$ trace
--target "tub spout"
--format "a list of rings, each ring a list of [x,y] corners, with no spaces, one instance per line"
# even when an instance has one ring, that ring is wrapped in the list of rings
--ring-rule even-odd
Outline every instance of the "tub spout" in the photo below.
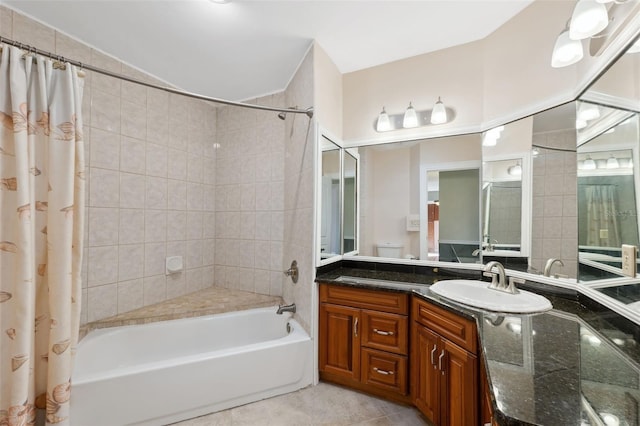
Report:
[[[279,305],[276,313],[279,315],[283,314],[284,312],[288,312],[295,313],[296,311],[296,306],[294,302],[293,304],[287,305]]]

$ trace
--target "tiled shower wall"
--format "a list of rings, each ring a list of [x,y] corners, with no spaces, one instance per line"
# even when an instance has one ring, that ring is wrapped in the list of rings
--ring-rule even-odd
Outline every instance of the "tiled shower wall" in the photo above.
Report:
[[[215,196],[215,167],[216,111],[213,105],[88,72],[85,78],[83,113],[87,163],[87,228],[84,252],[82,322],[92,321],[158,302],[213,285],[214,280]],[[150,77],[69,37],[9,9],[0,6],[0,35],[35,47],[142,80],[154,82]],[[177,275],[165,276],[164,258],[171,255],[183,255],[186,269]]]
[[[234,107],[220,107],[218,114],[218,144],[216,159],[216,180],[215,269],[216,285],[264,294],[282,296],[283,273],[282,258],[284,234],[284,177],[285,123],[277,117],[277,113]],[[284,107],[284,92],[249,101],[262,105]]]
[[[559,273],[575,278],[577,273],[577,235],[578,231],[577,218],[577,181],[576,172],[577,168],[575,148],[576,144],[576,132],[572,130],[534,134],[532,144],[569,150],[569,152],[541,149],[539,154],[533,158],[532,241],[531,266],[539,271],[543,270],[546,260],[550,258],[557,258],[563,260],[564,268],[557,264],[553,268],[553,273]]]

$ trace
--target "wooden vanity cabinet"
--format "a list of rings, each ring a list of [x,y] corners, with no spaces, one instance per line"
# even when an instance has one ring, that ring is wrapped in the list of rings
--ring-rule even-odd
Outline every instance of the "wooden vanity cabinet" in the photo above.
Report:
[[[321,379],[350,387],[394,400],[409,403],[408,362],[408,328],[409,295],[404,293],[339,286],[320,283],[319,334],[319,370]]]
[[[411,390],[414,405],[436,425],[477,425],[479,420],[478,397],[478,380],[477,333],[475,323],[418,298],[414,298],[412,308],[412,325]]]

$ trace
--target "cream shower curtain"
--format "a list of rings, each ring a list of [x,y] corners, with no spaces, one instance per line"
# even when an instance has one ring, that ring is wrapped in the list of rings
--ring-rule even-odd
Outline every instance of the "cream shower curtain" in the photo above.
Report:
[[[620,247],[621,243],[621,238],[620,229],[618,221],[617,202],[617,194],[616,187],[612,185],[589,185],[585,188],[585,192],[587,207],[587,245],[591,246],[610,247]]]
[[[17,48],[3,45],[0,68],[0,426],[29,425],[39,423],[68,425],[72,363],[78,336],[81,295],[81,270],[84,210],[84,156],[81,113],[82,83],[75,67],[28,54]]]

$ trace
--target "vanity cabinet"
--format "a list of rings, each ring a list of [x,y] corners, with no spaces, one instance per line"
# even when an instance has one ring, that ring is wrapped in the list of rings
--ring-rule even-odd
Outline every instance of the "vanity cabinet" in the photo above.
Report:
[[[418,298],[414,298],[412,308],[412,346],[411,383],[413,403],[420,411],[436,425],[477,425],[479,417],[478,400],[478,378],[477,335],[476,326],[474,322]]]
[[[410,402],[408,395],[408,326],[409,296],[403,293],[338,286],[320,283],[319,360],[320,379],[352,387],[356,389],[403,402]]]

